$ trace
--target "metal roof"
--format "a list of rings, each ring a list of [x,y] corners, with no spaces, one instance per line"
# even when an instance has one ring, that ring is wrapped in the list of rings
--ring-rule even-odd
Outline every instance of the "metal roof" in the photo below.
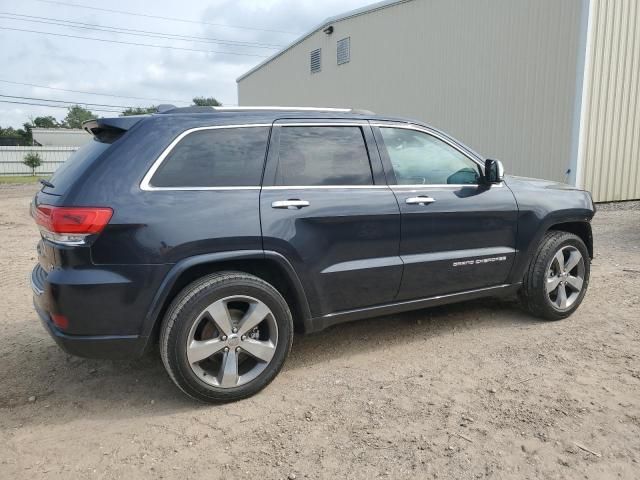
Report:
[[[43,146],[79,146],[83,145],[91,140],[91,138],[84,130],[80,129],[56,128],[33,128],[32,133],[34,141]]]
[[[236,79],[236,82],[239,82],[297,45],[318,31],[323,29],[330,25],[350,18],[369,13],[399,4],[406,3],[414,0],[385,0],[357,9],[349,11],[339,15],[327,18],[321,23],[270,57],[260,63]]]

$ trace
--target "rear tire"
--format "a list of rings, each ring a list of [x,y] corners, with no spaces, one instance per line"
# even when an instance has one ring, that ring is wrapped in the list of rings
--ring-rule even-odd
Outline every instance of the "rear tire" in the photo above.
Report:
[[[293,323],[289,307],[280,293],[272,286],[258,277],[240,272],[220,272],[203,277],[184,288],[171,303],[164,318],[160,336],[160,346],[161,358],[170,377],[183,392],[196,399],[206,402],[224,402],[238,400],[253,395],[269,384],[279,372],[291,348],[293,337]]]
[[[590,258],[588,250],[582,239],[572,233],[561,231],[549,231],[545,235],[525,274],[520,294],[523,305],[532,315],[548,320],[559,320],[570,316],[580,305],[588,288],[590,273]]]

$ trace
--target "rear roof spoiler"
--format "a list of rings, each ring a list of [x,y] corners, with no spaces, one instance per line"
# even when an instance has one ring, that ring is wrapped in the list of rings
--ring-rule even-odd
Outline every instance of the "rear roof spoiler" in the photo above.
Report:
[[[105,143],[111,143],[114,141],[140,121],[143,119],[148,117],[148,115],[135,115],[130,116],[107,118],[100,118],[87,121],[82,124],[83,129],[95,137],[99,141]]]

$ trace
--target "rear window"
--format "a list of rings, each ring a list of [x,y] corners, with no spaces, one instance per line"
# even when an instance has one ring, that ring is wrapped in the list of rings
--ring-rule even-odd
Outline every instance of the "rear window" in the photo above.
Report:
[[[154,187],[176,188],[183,187],[213,187],[260,186],[270,127],[244,127],[242,128],[231,128],[200,130],[188,134],[171,150],[153,176],[149,184]]]
[[[83,175],[93,162],[96,159],[109,148],[112,144],[100,142],[94,139],[80,148],[69,157],[55,172],[50,181],[56,188],[44,187],[43,192],[59,195],[63,194],[72,184],[76,180]]]
[[[282,127],[279,148],[279,159],[276,174],[275,184],[283,186],[361,185],[369,185],[373,183],[368,154],[361,127],[351,127],[315,126],[313,127]]]

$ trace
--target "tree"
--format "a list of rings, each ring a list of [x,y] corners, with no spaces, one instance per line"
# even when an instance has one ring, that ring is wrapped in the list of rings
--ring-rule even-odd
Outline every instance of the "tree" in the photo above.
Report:
[[[197,97],[193,98],[193,104],[196,106],[221,106],[223,105],[219,102],[213,97]]]
[[[4,128],[0,127],[0,145],[20,145],[25,146],[31,144],[31,138],[30,133],[23,129],[15,129],[11,127]]]
[[[124,116],[139,115],[155,113],[157,111],[157,107],[155,106],[151,106],[149,107],[132,107],[128,108],[121,113],[120,116]]]
[[[31,118],[30,121],[23,124],[24,130],[24,136],[25,145],[33,145],[33,139],[32,128],[59,128],[63,126],[52,116],[42,116],[40,117]]]
[[[79,105],[75,105],[68,108],[68,112],[63,122],[63,126],[70,128],[75,128],[77,129],[82,128],[82,123],[97,118],[91,111]]]
[[[57,119],[52,116],[45,116],[41,117],[31,118],[31,127],[40,128],[60,128],[61,126]]]
[[[38,153],[31,152],[26,155],[25,156],[22,163],[32,169],[32,175],[35,176],[35,169],[42,164],[42,160]]]

